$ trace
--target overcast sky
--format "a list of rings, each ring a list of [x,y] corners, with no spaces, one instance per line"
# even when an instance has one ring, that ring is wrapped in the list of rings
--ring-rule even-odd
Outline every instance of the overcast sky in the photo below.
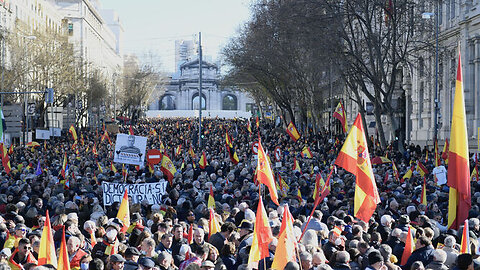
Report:
[[[124,28],[124,53],[134,53],[141,58],[150,53],[159,56],[164,71],[174,71],[174,42],[178,39],[193,39],[198,32],[202,32],[202,42],[204,50],[204,55],[211,55],[215,60],[221,48],[237,31],[240,26],[249,19],[249,7],[251,0],[139,0],[135,1],[117,0],[101,0],[103,9],[115,9],[119,15]]]

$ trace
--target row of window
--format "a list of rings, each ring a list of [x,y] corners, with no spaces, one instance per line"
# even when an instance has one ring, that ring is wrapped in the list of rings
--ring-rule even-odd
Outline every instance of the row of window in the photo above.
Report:
[[[160,100],[159,105],[160,110],[176,110],[176,97],[172,95],[168,94],[163,96]],[[237,97],[233,95],[229,94],[224,97],[222,101],[222,110],[238,110],[238,106]],[[198,92],[192,96],[192,104],[191,109],[195,110],[199,110],[199,97]],[[202,109],[206,109],[206,98],[204,94],[202,94]]]

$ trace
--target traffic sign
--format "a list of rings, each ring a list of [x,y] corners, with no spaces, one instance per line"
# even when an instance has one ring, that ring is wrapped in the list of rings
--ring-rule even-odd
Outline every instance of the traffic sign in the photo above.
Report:
[[[27,111],[28,115],[33,115],[35,112],[35,103],[29,103],[27,106]]]
[[[252,145],[252,151],[254,155],[258,155],[258,149],[259,145],[258,140],[256,143],[255,141]]]
[[[155,149],[152,149],[147,152],[147,162],[150,164],[154,165],[160,163],[162,156],[161,152],[159,150]]]
[[[281,148],[277,146],[274,151],[275,158],[277,162],[280,162],[282,159],[282,154],[280,149]]]

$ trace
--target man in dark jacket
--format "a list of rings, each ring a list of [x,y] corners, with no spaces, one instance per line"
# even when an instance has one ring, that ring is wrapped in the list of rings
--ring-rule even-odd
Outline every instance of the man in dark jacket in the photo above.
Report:
[[[230,234],[236,230],[236,226],[233,223],[229,222],[225,222],[221,227],[221,231],[214,234],[210,236],[209,243],[210,243],[218,249],[216,250],[222,250],[225,242],[225,240],[229,238]]]
[[[349,264],[350,260],[350,255],[348,252],[344,251],[340,251],[336,253],[335,263],[333,267],[333,270],[349,270],[351,269]]]
[[[448,270],[449,268],[444,264],[446,260],[447,256],[446,252],[440,249],[436,249],[434,252],[433,257],[433,261],[429,264],[425,266],[425,269],[434,270]]]
[[[426,265],[430,264],[433,260],[433,256],[434,250],[431,243],[430,239],[425,236],[420,236],[417,240],[415,245],[416,249],[411,255],[404,266],[402,266],[402,269],[410,269],[411,265],[416,261],[420,261],[425,265]]]
[[[124,264],[124,270],[134,270],[138,269],[138,265],[137,261],[138,261],[140,255],[141,255],[140,251],[138,251],[138,249],[134,247],[128,247],[125,252],[125,257],[126,261]]]

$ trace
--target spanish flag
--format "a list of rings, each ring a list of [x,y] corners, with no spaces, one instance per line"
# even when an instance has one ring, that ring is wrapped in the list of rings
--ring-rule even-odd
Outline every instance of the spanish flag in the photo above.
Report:
[[[411,227],[409,226],[406,240],[404,250],[402,256],[401,263],[400,265],[402,266],[406,264],[414,249],[414,243],[411,230]]]
[[[72,136],[75,142],[77,142],[78,138],[76,131],[73,125],[71,125],[70,129],[69,127],[69,132]]]
[[[96,149],[96,145],[95,143],[92,149],[92,153],[96,156],[98,156],[97,147]]]
[[[426,191],[426,180],[425,175],[423,179],[422,191],[421,196],[420,203],[426,206],[427,204],[427,200],[426,196],[427,198]]]
[[[312,154],[309,147],[305,146],[302,150],[301,154],[303,158],[312,158],[313,155]]]
[[[115,173],[117,173],[117,170],[112,161],[111,163],[110,170]]]
[[[175,157],[179,156],[181,153],[181,151],[182,145],[178,145],[175,150]]]
[[[269,190],[270,196],[272,200],[275,204],[279,205],[278,200],[278,196],[274,178],[270,163],[264,150],[261,142],[259,139],[258,147],[258,151],[257,172],[257,181],[267,186]]]
[[[129,227],[130,225],[130,217],[129,204],[129,200],[127,190],[126,188],[116,217],[122,221],[123,223],[123,227],[121,228],[121,232],[125,233]]]
[[[254,226],[253,238],[249,256],[248,263],[249,265],[255,262],[257,262],[269,256],[269,250],[268,248],[269,244],[273,239],[273,235],[269,224],[268,217],[265,210],[261,196],[258,203],[256,218]]]
[[[392,161],[392,165],[393,175],[397,182],[398,180],[399,182],[399,173],[397,168],[394,162],[395,161]]]
[[[419,161],[421,160],[418,160],[417,163],[417,170],[422,177],[423,177],[429,173],[425,166]]]
[[[53,235],[48,210],[46,212],[46,220],[44,224],[40,244],[38,256],[38,265],[51,264],[56,267],[57,263],[56,252],[53,239]]]
[[[232,140],[229,135],[227,130],[226,135],[226,143],[227,151],[228,151],[231,162],[235,165],[239,163],[239,159],[237,154],[233,146]]]
[[[410,179],[412,177],[414,169],[414,168],[413,164],[407,172],[406,172],[402,178],[401,182],[402,184],[405,180],[406,179]]]
[[[473,171],[472,172],[470,178],[471,181],[479,181],[479,177],[478,168],[477,164],[476,164]]]
[[[294,171],[298,171],[301,175],[302,173],[302,171],[298,161],[295,156],[294,159],[293,166],[292,170]]]
[[[6,148],[5,144],[1,143],[2,157],[2,164],[6,173],[9,174],[10,174],[11,170],[11,166],[9,157],[7,152],[8,152],[7,148]]]
[[[188,152],[192,159],[195,159],[196,157],[196,155],[194,151],[192,146],[191,145]]]
[[[448,229],[458,229],[463,222],[468,218],[468,214],[471,207],[471,200],[470,181],[468,141],[464,100],[464,96],[462,79],[461,58],[459,51],[459,56],[454,100],[450,138],[451,142],[448,154],[448,161],[449,163],[447,177],[447,185],[450,187],[449,192],[448,225]]]
[[[211,208],[209,208],[209,232],[208,239],[210,239],[211,235],[216,234],[214,233],[220,232],[221,228],[217,220],[216,219],[214,210]]]
[[[287,127],[286,131],[291,138],[295,143],[301,136],[298,132],[293,122],[290,122],[288,126]]]
[[[278,244],[276,249],[275,254],[271,268],[274,269],[284,269],[286,264],[291,261],[296,261],[295,253],[296,245],[296,239],[293,230],[293,219],[287,205],[284,205],[284,217],[283,217],[278,240]]]
[[[354,123],[336,160],[335,164],[342,167],[356,176],[356,183],[354,201],[354,216],[366,222],[368,222],[380,200],[370,160],[367,143],[360,114],[358,114]]]
[[[215,209],[215,203],[213,191],[212,187],[210,185],[210,190],[208,199],[207,208],[211,208]]]
[[[61,171],[61,174],[65,180],[66,177],[67,161],[67,155],[68,154],[64,153],[64,158]]]
[[[205,169],[208,164],[207,161],[206,155],[204,151],[202,151],[202,153],[199,163],[199,165],[201,169]]]
[[[343,132],[346,133],[348,128],[346,117],[346,113],[343,106],[341,102],[339,102],[333,114],[333,117],[337,119],[341,122],[342,126]]]
[[[460,254],[464,254],[465,253],[470,254],[470,247],[469,234],[469,230],[468,219],[464,221],[464,225],[462,235],[461,243]]]
[[[315,180],[315,185],[314,189],[313,196],[312,196],[314,200],[319,196],[322,188],[325,183],[321,174],[322,173],[318,173]]]
[[[58,265],[57,269],[60,270],[70,270],[70,265],[69,258],[66,245],[65,232],[65,226],[63,226],[62,239],[60,248],[58,261]]]
[[[170,185],[172,185],[172,181],[176,172],[177,172],[176,168],[175,168],[173,163],[169,157],[165,154],[162,157],[160,170],[166,175]]]
[[[250,134],[252,134],[251,123],[250,125],[250,120],[248,120],[247,125],[247,129]]]
[[[303,200],[301,192],[299,188],[297,189],[297,193],[296,198],[298,199],[300,206],[303,202]]]
[[[445,163],[445,165],[448,165],[449,153],[449,142],[447,138],[445,141],[445,142],[442,153],[442,159],[444,159]]]
[[[8,154],[11,155],[13,154],[13,144],[11,144],[8,151]]]
[[[129,135],[134,135],[133,129],[131,125],[129,128]]]

